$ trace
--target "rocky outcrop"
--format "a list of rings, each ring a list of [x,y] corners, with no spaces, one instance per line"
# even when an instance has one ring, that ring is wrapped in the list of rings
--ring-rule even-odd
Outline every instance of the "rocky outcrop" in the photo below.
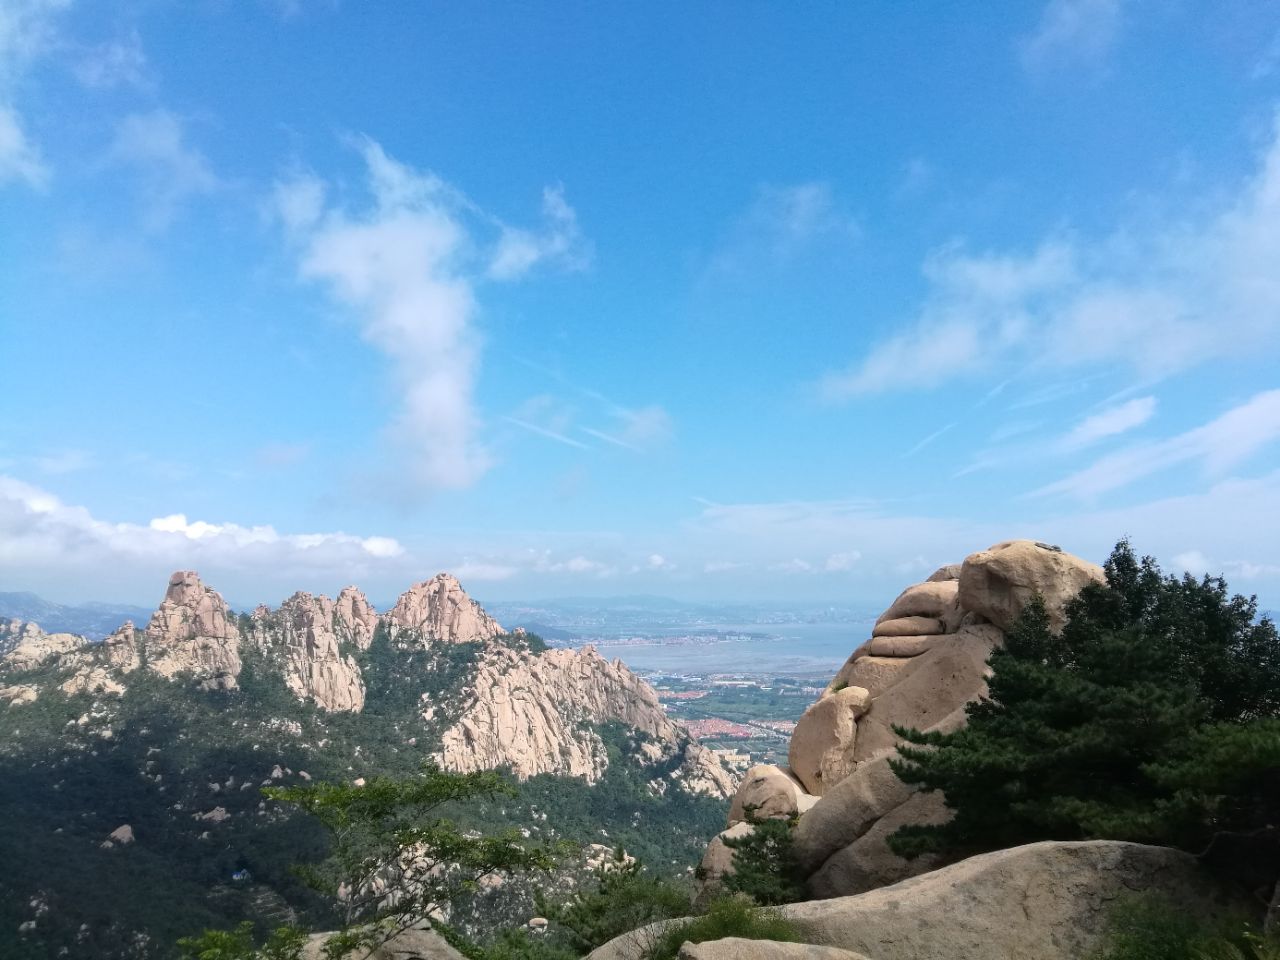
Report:
[[[216,591],[204,585],[195,571],[178,571],[170,579],[165,597],[152,617],[144,635],[145,659],[148,668],[167,678],[186,672],[201,679],[207,689],[235,689],[241,668],[239,651],[240,635],[226,603]]]
[[[3,656],[5,669],[15,672],[33,670],[50,664],[74,653],[85,646],[87,642],[83,637],[67,633],[46,634],[36,623],[13,620],[0,627],[0,635],[3,641],[1,648],[7,649]]]
[[[341,602],[303,592],[294,593],[275,613],[260,607],[253,615],[255,642],[267,652],[281,654],[285,683],[298,698],[311,700],[322,709],[331,711],[359,712],[364,706],[365,688],[359,666],[344,646],[351,651],[359,649],[357,638],[363,638],[366,648],[373,635],[364,615],[372,611],[362,594],[349,588],[340,595]]]
[[[1076,960],[1093,952],[1108,928],[1111,907],[1122,899],[1149,892],[1194,915],[1221,920],[1247,906],[1236,890],[1219,885],[1188,854],[1172,849],[1111,841],[1037,843],[983,855],[880,889],[856,896],[793,905],[785,913],[806,929],[808,937],[885,960]]]
[[[882,888],[858,895],[797,903],[781,909],[807,942],[848,950],[876,960],[1075,960],[1092,955],[1106,935],[1114,906],[1128,898],[1151,893],[1171,903],[1175,909],[1214,922],[1254,911],[1255,907],[1239,890],[1221,884],[1200,867],[1195,857],[1177,850],[1112,841],[1037,843],[982,855]],[[589,960],[639,960],[663,923],[631,932],[594,950]]]
[[[700,943],[685,943],[678,954],[680,960],[869,960],[863,955],[835,947],[811,944],[727,937],[719,940]]]
[[[367,650],[371,643],[379,622],[379,615],[360,590],[354,586],[347,586],[340,591],[334,603],[334,629],[340,639],[351,642],[358,650]]]
[[[1014,540],[1003,542],[965,559],[959,579],[959,600],[962,607],[985,618],[1003,630],[1010,627],[1034,595],[1043,597],[1052,627],[1058,631],[1065,624],[1065,604],[1090,583],[1105,583],[1105,575],[1101,567],[1066,553],[1059,547],[1036,541]]]
[[[750,819],[790,819],[808,810],[816,801],[790,773],[772,764],[754,766],[747,771],[734,796],[728,816],[730,826]]]
[[[431,579],[417,584],[401,595],[396,604],[385,616],[384,623],[393,640],[409,632],[423,641],[439,641],[459,643],[491,640],[503,633],[501,626],[467,595],[456,578],[446,573],[440,573]]]
[[[669,758],[677,748],[685,751],[684,764],[675,772],[689,790],[726,797],[733,789],[732,779],[712,754],[687,739],[664,712],[653,689],[618,660],[608,662],[591,646],[580,651],[552,650],[536,656],[496,644],[485,651],[467,691],[467,700],[458,719],[443,735],[439,761],[446,770],[468,771],[507,766],[521,779],[543,773],[565,774],[596,782],[607,767],[606,748],[593,727],[615,720],[651,739]]]
[[[966,721],[965,704],[986,695],[987,659],[1033,596],[1042,596],[1053,625],[1065,623],[1065,606],[1081,588],[1102,578],[1102,569],[1053,547],[1033,541],[1008,541],[936,570],[926,581],[907,587],[876,620],[870,638],[858,647],[793,730],[785,776],[794,778],[804,790],[803,810],[793,834],[793,847],[814,896],[832,897],[857,893],[909,877],[933,865],[926,857],[908,863],[889,850],[887,839],[902,824],[940,822],[949,814],[939,796],[923,797],[898,779],[888,765],[900,741],[895,728],[942,732],[956,729]],[[750,779],[742,787],[741,803],[745,803]]]

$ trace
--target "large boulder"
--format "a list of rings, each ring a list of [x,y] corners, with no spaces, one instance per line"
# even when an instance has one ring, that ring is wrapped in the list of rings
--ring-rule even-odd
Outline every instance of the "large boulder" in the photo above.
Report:
[[[960,574],[958,599],[962,609],[981,615],[1003,629],[1008,630],[1034,595],[1043,596],[1052,627],[1057,632],[1065,623],[1065,605],[1089,583],[1105,583],[1105,575],[1101,567],[1065,552],[1059,547],[1032,540],[1013,540],[1000,543],[966,558]]]
[[[868,954],[879,960],[1080,960],[1096,949],[1106,932],[1111,909],[1127,897],[1149,892],[1170,901],[1176,910],[1219,920],[1249,907],[1241,892],[1215,881],[1191,855],[1173,849],[1113,841],[1042,842],[981,855],[893,885],[855,896],[797,904],[785,909],[786,915],[805,929],[806,939]]]
[[[1113,841],[1037,843],[977,856],[889,886],[852,896],[793,904],[780,909],[800,930],[805,941],[859,953],[875,960],[1083,960],[1103,943],[1114,907],[1131,897],[1151,894],[1169,902],[1175,910],[1216,922],[1258,911],[1244,892],[1219,882],[1190,855],[1177,850]],[[589,960],[640,960],[670,920],[625,934],[592,951]]]
[[[856,840],[832,854],[808,880],[808,890],[814,898],[825,899],[856,894],[892,884],[937,867],[941,861],[937,855],[923,855],[908,861],[894,853],[888,843],[889,837],[901,827],[909,825],[929,825],[943,823],[951,814],[945,804],[943,794],[936,792],[917,792],[879,818]]]
[[[813,873],[834,853],[852,843],[865,833],[880,819],[912,796],[914,788],[902,782],[888,765],[889,756],[885,755],[860,765],[855,774],[847,778],[822,797],[798,822],[792,836],[793,853],[799,867],[807,874]]]
[[[874,698],[898,681],[910,662],[909,658],[890,656],[885,657],[863,654],[849,660],[836,675],[827,689],[829,693],[847,687],[860,687],[867,690],[870,696]]]
[[[913,616],[907,616],[883,621],[876,624],[873,630],[873,637],[915,636],[919,635],[940,634],[944,632],[944,625],[941,620],[933,617]]]
[[[731,804],[728,819],[730,825],[747,820],[749,813],[757,819],[786,818],[797,816],[812,806],[817,798],[807,793],[802,786],[789,772],[771,764],[754,766],[749,769],[739,786]]]
[[[853,771],[858,718],[867,712],[871,699],[868,690],[858,687],[846,687],[826,694],[807,709],[793,730],[789,748],[789,765],[792,772],[809,793],[819,797]]]
[[[876,621],[877,625],[893,620],[908,617],[924,617],[945,620],[954,614],[958,593],[958,580],[942,580],[940,581],[929,581],[909,587],[901,593],[884,613]]]
[[[754,828],[750,823],[739,821],[720,833],[710,841],[697,870],[697,880],[693,902],[695,907],[702,907],[719,893],[724,877],[733,872],[733,850],[724,840],[729,839],[739,839],[749,836],[754,832]]]
[[[728,937],[718,940],[694,944],[687,942],[682,946],[679,955],[680,960],[868,960],[864,955],[834,947],[810,944]]]

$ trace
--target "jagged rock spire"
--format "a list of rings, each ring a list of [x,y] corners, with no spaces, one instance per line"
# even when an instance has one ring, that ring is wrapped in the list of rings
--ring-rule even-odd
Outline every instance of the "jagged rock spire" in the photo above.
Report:
[[[393,637],[408,631],[418,632],[424,639],[458,643],[489,640],[503,633],[502,627],[468,596],[457,579],[448,573],[441,573],[428,580],[416,584],[401,595],[393,609],[385,615],[384,622]]]

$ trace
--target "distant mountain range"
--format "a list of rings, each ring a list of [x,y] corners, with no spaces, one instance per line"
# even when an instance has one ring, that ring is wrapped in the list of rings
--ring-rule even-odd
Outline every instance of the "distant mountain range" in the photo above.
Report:
[[[150,608],[102,602],[87,602],[69,605],[56,603],[29,592],[0,592],[0,618],[33,622],[49,633],[75,633],[92,640],[102,640],[126,620],[145,622],[151,615]]]

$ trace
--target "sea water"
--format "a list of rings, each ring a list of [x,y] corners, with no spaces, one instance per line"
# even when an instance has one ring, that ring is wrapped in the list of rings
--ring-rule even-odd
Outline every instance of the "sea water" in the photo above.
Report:
[[[872,621],[864,622],[769,624],[697,624],[681,628],[665,626],[660,630],[636,631],[624,640],[606,637],[590,640],[604,657],[619,658],[633,670],[644,673],[657,672],[684,675],[732,674],[829,678],[846,660],[850,653],[870,635]],[[719,633],[724,639],[689,642],[687,636],[707,637]]]

